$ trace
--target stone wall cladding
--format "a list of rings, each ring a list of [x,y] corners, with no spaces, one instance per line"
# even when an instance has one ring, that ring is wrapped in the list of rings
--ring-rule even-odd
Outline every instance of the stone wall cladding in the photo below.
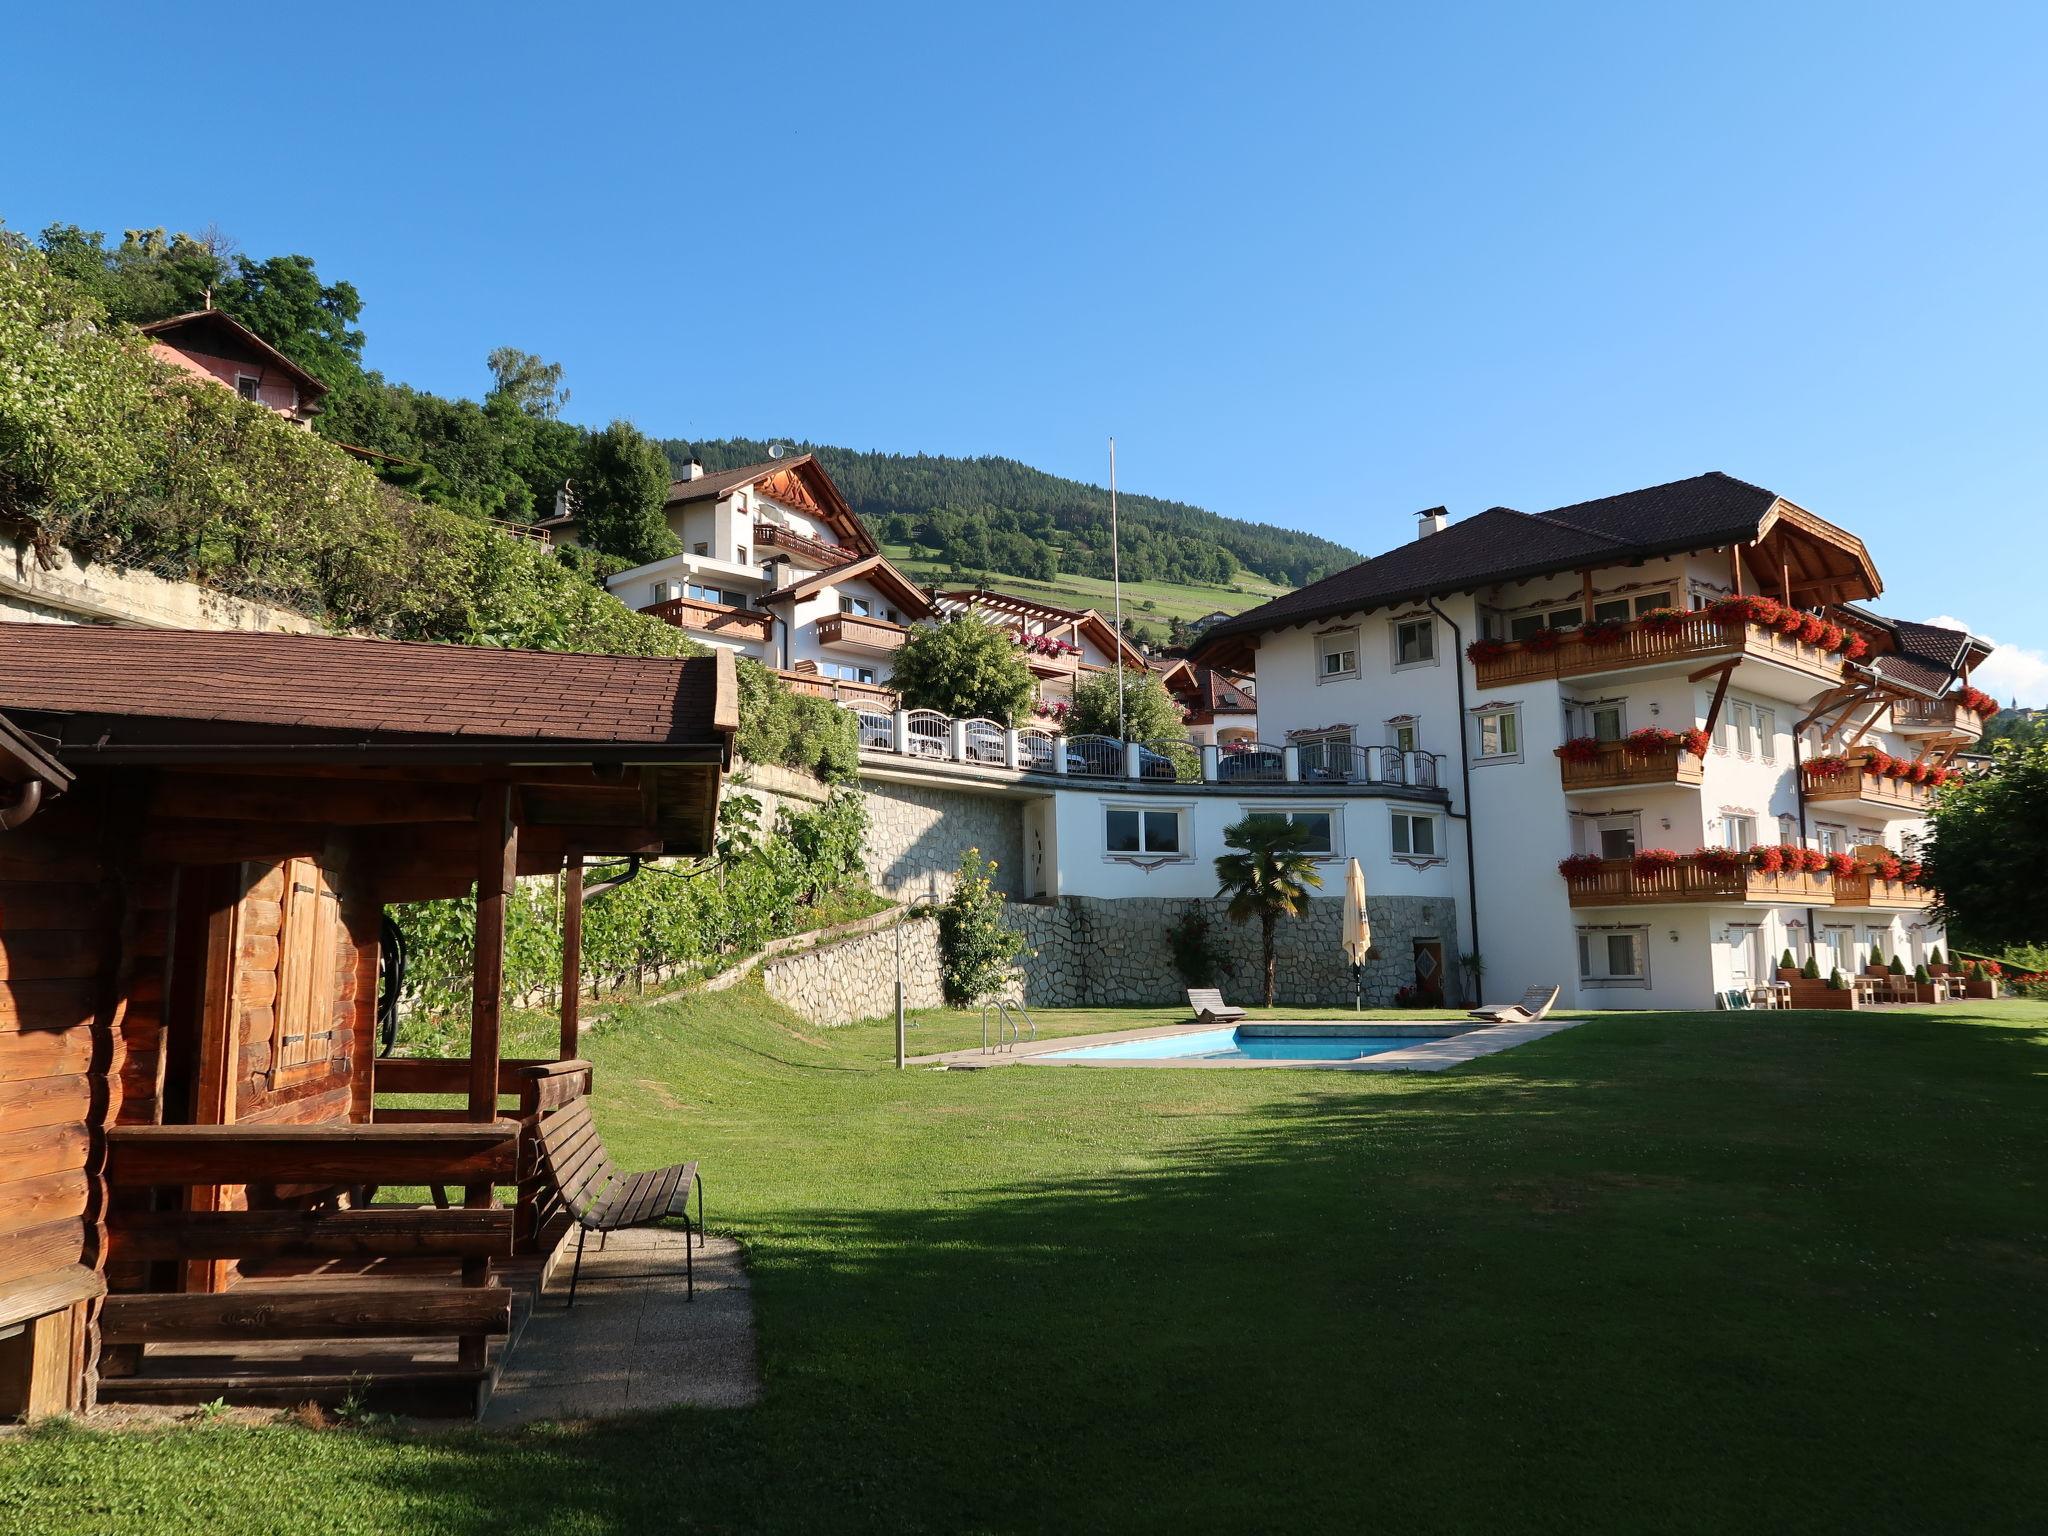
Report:
[[[1221,987],[1230,1001],[1255,1006],[1263,989],[1257,925],[1231,923],[1222,900],[1069,897],[1055,903],[1008,903],[1003,921],[1027,941],[1019,966],[1022,1002],[1039,1007],[1166,1005],[1182,1000],[1184,984],[1173,966],[1165,931],[1192,907],[1204,910],[1232,968]],[[814,1025],[830,1026],[889,1016],[896,970],[894,927],[764,962],[759,969],[766,991]],[[1349,1008],[1354,996],[1351,968],[1340,947],[1342,901],[1317,898],[1303,917],[1280,922],[1277,937],[1277,1002],[1287,1006]],[[1363,1001],[1366,1007],[1394,1007],[1396,990],[1413,981],[1413,940],[1440,939],[1450,959],[1456,942],[1454,902],[1443,898],[1373,897],[1368,902],[1378,957],[1365,967]],[[925,919],[902,924],[906,1005],[913,1009],[942,1005],[936,925]]]
[[[997,863],[996,887],[1014,899],[1020,893],[1023,865],[1023,802],[958,790],[866,781],[862,785],[871,818],[867,844],[870,881],[880,893],[898,900],[942,899],[951,893],[958,864],[967,849],[974,848]]]

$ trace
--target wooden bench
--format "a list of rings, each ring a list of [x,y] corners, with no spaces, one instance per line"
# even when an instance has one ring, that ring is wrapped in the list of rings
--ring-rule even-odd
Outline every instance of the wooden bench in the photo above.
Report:
[[[694,1301],[693,1249],[703,1240],[703,1189],[695,1161],[636,1174],[623,1172],[610,1160],[591,1116],[587,1099],[580,1098],[542,1117],[539,1140],[544,1165],[567,1210],[579,1224],[577,1254],[567,1305],[573,1306],[585,1241],[592,1230],[604,1235],[612,1231],[651,1224],[673,1215],[683,1220],[685,1231],[686,1293]],[[691,1186],[696,1188],[698,1208],[694,1224],[687,1211]]]
[[[1189,1006],[1199,1020],[1226,1023],[1240,1021],[1247,1017],[1246,1010],[1226,1004],[1219,989],[1188,989],[1186,995]]]

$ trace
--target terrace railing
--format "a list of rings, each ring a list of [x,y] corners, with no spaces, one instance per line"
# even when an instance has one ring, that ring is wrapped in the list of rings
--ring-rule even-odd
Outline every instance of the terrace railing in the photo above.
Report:
[[[1080,735],[1063,738],[1066,755],[1066,772],[1070,775],[1097,777],[1123,777],[1126,770],[1125,744],[1116,738],[1098,735]]]

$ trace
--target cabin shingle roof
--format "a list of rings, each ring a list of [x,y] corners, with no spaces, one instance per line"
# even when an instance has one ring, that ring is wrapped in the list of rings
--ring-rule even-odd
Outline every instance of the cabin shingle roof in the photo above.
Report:
[[[324,734],[419,741],[456,740],[642,746],[713,744],[734,727],[730,657],[640,658],[283,634],[196,632],[0,622],[0,710],[140,717],[303,729]]]

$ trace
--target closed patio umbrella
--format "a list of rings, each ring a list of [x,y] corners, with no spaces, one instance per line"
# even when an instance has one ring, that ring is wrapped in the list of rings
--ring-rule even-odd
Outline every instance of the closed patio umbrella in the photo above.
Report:
[[[1362,967],[1372,952],[1371,934],[1365,882],[1361,866],[1355,857],[1349,860],[1346,877],[1342,929],[1342,945],[1352,961],[1354,973],[1354,1011],[1362,1006]]]

